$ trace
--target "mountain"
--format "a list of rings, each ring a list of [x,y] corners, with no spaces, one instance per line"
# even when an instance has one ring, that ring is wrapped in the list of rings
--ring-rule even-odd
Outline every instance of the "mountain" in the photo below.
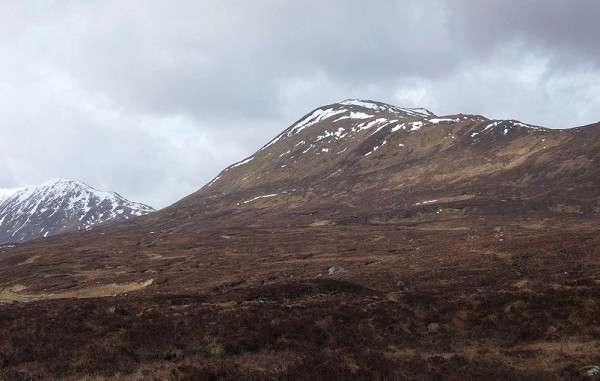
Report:
[[[296,122],[251,156],[229,167],[201,189],[169,207],[138,218],[121,221],[77,233],[0,248],[0,379],[147,379],[149,374],[158,379],[438,379],[575,380],[598,364],[597,348],[600,335],[599,180],[600,124],[556,131],[511,120],[493,120],[477,115],[438,116],[425,109],[400,108],[373,101],[349,100],[317,108]]]
[[[493,120],[477,115],[457,115],[437,116],[428,110],[397,107],[374,101],[348,100],[318,108],[307,114],[249,157],[228,167],[203,188],[155,216],[166,221],[188,223],[195,220],[195,224],[217,223],[245,225],[312,224],[344,224],[362,222],[381,224],[409,224],[474,217],[506,216],[560,218],[600,213],[598,189],[600,179],[600,124],[561,130],[549,129],[512,120]]]
[[[87,229],[94,225],[125,219],[150,213],[154,209],[146,205],[129,201],[115,193],[96,190],[81,182],[72,180],[60,179],[47,182],[40,185],[14,189],[0,189],[0,243],[16,243],[73,231]]]

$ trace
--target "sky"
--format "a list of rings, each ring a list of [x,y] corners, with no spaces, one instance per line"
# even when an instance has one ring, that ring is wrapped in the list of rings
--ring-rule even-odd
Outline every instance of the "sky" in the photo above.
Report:
[[[424,107],[438,115],[462,113],[477,114],[496,119],[503,118],[554,128],[568,128],[600,121],[600,0],[512,0],[413,0],[308,0],[298,1],[264,0],[243,1],[225,0],[137,0],[37,1],[5,0],[0,3],[0,188],[22,187],[56,178],[78,179],[98,189],[115,191],[129,199],[162,208],[201,188],[227,166],[248,156],[314,108],[351,98],[376,100],[403,107]]]

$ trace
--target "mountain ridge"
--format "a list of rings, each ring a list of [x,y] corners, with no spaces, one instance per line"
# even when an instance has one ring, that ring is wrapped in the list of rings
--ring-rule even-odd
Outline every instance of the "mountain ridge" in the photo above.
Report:
[[[229,166],[199,190],[166,209],[165,213],[173,213],[178,209],[193,220],[197,214],[213,221],[226,214],[229,222],[234,222],[239,215],[239,224],[257,224],[257,220],[250,217],[256,210],[303,224],[318,223],[318,219],[304,218],[317,206],[323,219],[341,223],[358,214],[363,220],[408,222],[423,219],[417,215],[432,214],[421,202],[436,199],[436,204],[445,204],[457,215],[531,211],[556,215],[560,209],[577,213],[597,212],[599,208],[593,189],[597,185],[599,173],[594,161],[598,159],[599,124],[569,129],[555,130],[511,120],[495,120],[476,115],[454,115],[438,116],[425,109],[406,109],[373,101],[347,100],[318,108],[308,113],[284,130],[252,155]],[[396,209],[394,217],[389,216],[385,201]],[[372,199],[376,193],[382,202]],[[470,213],[465,205],[472,203]]]

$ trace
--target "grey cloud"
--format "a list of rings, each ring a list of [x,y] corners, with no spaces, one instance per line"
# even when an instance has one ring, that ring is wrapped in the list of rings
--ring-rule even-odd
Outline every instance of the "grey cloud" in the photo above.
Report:
[[[48,1],[43,3],[4,2],[0,17],[0,187],[27,185],[55,177],[73,177],[100,188],[117,190],[128,198],[162,207],[201,187],[228,164],[246,157],[314,107],[348,98],[370,98],[404,106],[425,107],[438,114],[464,112],[516,119],[552,127],[568,127],[596,121],[600,94],[600,53],[596,41],[600,4],[592,0],[574,2],[533,0],[513,2],[463,0],[385,1],[369,2],[350,0],[287,2],[268,0],[237,2],[229,0],[191,1]]]
[[[436,58],[449,54],[450,47],[445,43],[444,19],[433,2],[424,2],[427,8],[402,6],[402,2],[387,2],[377,6],[365,2],[325,3],[315,1],[292,5],[280,2],[261,2],[240,10],[233,6],[223,6],[220,0],[199,4],[185,3],[191,9],[167,9],[163,6],[147,7],[115,7],[113,3],[96,3],[88,8],[74,7],[57,16],[63,26],[50,31],[51,45],[32,43],[32,48],[52,70],[68,73],[79,84],[146,113],[224,114],[249,117],[274,116],[281,106],[275,101],[280,90],[278,82],[285,78],[302,77],[321,71],[340,82],[349,80],[356,85],[387,82],[392,78],[419,73],[431,76],[441,75],[458,62],[454,59],[442,60]],[[48,33],[43,20],[34,30],[31,37],[38,40],[40,33]],[[428,48],[432,40],[437,42],[436,48]]]
[[[569,65],[587,63],[600,66],[600,48],[598,44],[597,37],[599,31],[598,20],[600,13],[600,2],[593,0],[585,0],[574,2],[555,0],[493,1],[459,0],[449,2],[449,15],[455,22],[450,24],[454,36],[465,42],[467,48],[479,54],[493,52],[500,46],[507,44],[521,44],[524,51],[536,51],[549,55],[559,63]]]

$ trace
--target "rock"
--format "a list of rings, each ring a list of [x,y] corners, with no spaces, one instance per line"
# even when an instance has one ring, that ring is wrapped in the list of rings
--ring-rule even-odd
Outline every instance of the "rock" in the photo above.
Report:
[[[590,366],[585,366],[579,369],[583,376],[584,375],[590,377],[594,379],[599,378],[600,380],[600,366],[596,365],[588,365]]]
[[[268,303],[270,302],[268,298],[264,296],[261,296],[255,300],[258,302],[261,303]]]
[[[497,226],[494,228],[495,234],[496,232],[495,236],[499,241],[503,241],[505,230],[504,226]]]
[[[344,268],[340,266],[333,266],[328,269],[328,274],[330,275],[343,272],[344,270]]]
[[[174,362],[182,360],[184,358],[184,354],[182,350],[175,350],[168,352],[164,353],[160,356],[163,360],[170,361]]]
[[[440,329],[440,325],[437,323],[430,323],[427,327],[428,332],[433,334],[438,333]]]
[[[396,286],[401,290],[405,290],[407,287],[407,282],[406,282],[402,280],[398,280],[396,283]]]

